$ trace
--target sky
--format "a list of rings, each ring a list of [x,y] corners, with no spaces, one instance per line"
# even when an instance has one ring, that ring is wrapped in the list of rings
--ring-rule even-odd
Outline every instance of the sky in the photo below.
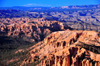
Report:
[[[7,7],[20,6],[32,7],[37,6],[50,7],[56,7],[65,6],[78,5],[93,5],[100,4],[100,0],[0,0],[0,7]]]

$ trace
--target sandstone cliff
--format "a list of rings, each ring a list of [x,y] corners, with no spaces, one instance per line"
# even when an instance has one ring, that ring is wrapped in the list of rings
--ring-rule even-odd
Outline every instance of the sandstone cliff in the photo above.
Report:
[[[23,40],[33,42],[43,40],[45,36],[46,37],[48,35],[52,32],[61,30],[70,29],[67,25],[63,25],[63,24],[57,21],[47,21],[46,19],[42,18],[38,19],[32,18],[28,19],[30,18],[15,18],[9,19],[11,18],[7,18],[5,19],[3,18],[0,20],[4,22],[0,22],[3,24],[1,25],[0,26],[0,35],[4,35],[7,34],[7,36],[15,37],[25,39]],[[3,21],[4,20],[6,21]]]
[[[24,66],[28,64],[28,66],[32,66],[30,65],[36,66],[34,65],[41,66],[100,66],[100,51],[99,53],[100,49],[100,34],[98,32],[92,31],[80,31],[72,30],[74,31],[67,30],[66,31],[62,31],[54,32],[52,33],[48,36],[42,41],[38,43],[35,46],[34,44],[34,49],[30,50],[28,54],[27,53],[27,57],[21,64],[21,66]]]

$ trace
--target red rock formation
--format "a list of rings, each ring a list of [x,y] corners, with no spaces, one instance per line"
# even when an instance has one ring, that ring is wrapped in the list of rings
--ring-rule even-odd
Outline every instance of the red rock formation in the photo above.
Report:
[[[88,49],[86,47],[90,46],[94,45],[94,47],[96,46],[100,47],[100,44],[98,44],[100,41],[100,37],[97,35],[100,34],[94,31],[73,31],[67,30],[65,31],[61,31],[55,32],[51,34],[44,39],[44,41],[40,42],[39,43],[35,45],[35,48],[31,50],[29,55],[31,55],[26,59],[28,60],[23,61],[22,66],[25,64],[34,63],[38,62],[38,61],[42,63],[39,63],[36,65],[40,64],[42,66],[100,66],[100,62],[99,57],[100,59],[100,54],[97,54],[90,50],[86,50]],[[82,48],[81,45],[84,45]],[[29,60],[31,61],[33,62],[29,62]],[[36,60],[36,61],[32,61],[32,60]],[[92,46],[91,48],[93,48]],[[86,43],[86,46],[85,45]]]
[[[1,20],[3,23],[3,25],[0,26],[0,31],[3,32],[7,33],[9,37],[10,36],[14,37],[12,36],[19,37],[23,37],[21,38],[25,37],[36,40],[37,41],[45,39],[43,38],[45,37],[51,33],[51,32],[60,30],[64,30],[65,29],[63,24],[59,22],[55,21],[48,21],[43,18],[38,19],[30,18],[31,19],[27,18],[14,18],[10,19],[8,18],[4,19],[7,21],[8,20],[10,21],[8,23],[10,24],[6,25],[4,23],[6,22],[3,22],[4,18],[1,19]],[[25,22],[26,20],[27,22],[28,23]],[[22,22],[19,22],[20,21]],[[68,29],[68,26],[67,27]]]

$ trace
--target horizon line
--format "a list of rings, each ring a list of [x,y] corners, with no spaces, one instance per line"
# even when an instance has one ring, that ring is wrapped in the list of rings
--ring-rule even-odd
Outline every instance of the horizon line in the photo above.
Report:
[[[1,7],[64,7],[62,6],[0,6]],[[68,7],[71,6],[89,6],[87,5],[68,5]],[[100,4],[88,4],[91,5],[100,5]],[[66,4],[66,6],[67,6],[67,5]]]

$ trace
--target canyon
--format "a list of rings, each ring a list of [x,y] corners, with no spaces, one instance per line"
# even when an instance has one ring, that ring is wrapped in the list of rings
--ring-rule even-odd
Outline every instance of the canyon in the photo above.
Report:
[[[31,66],[31,65],[36,66],[34,65],[39,66],[100,66],[100,59],[99,61],[100,55],[100,51],[99,53],[100,49],[99,50],[100,46],[100,43],[99,45],[100,39],[100,34],[98,32],[92,31],[85,31],[79,30],[81,31],[71,30],[73,31],[69,30],[64,30],[66,31],[60,31],[54,32],[47,36],[44,40],[40,42],[35,45],[34,44],[34,49],[30,50],[28,54],[27,53],[27,58],[22,62],[21,66],[23,66],[27,65],[27,64]]]
[[[100,55],[100,33],[95,31],[80,30],[76,30],[72,28],[68,25],[58,21],[52,20],[50,21],[44,18],[2,18],[0,24],[1,22],[0,29],[0,36],[5,36],[3,35],[10,37],[17,38],[21,38],[25,41],[27,41],[33,43],[37,41],[39,42],[28,48],[20,49],[16,51],[15,50],[15,54],[27,52],[27,53],[22,56],[25,56],[23,60],[19,61],[21,59],[19,58],[15,58],[17,57],[16,55],[14,60],[13,58],[7,61],[7,64],[12,63],[16,61],[15,65],[26,66],[100,66],[100,59],[99,61]]]
[[[97,5],[89,5],[75,6],[71,6],[53,7],[9,7],[0,7],[0,66],[100,66],[100,6],[99,4]]]
[[[6,34],[7,36],[21,38],[26,41],[33,42],[43,40],[44,38],[45,37],[51,33],[55,31],[69,29],[67,28],[72,29],[66,25],[62,25],[64,24],[58,21],[49,21],[43,18],[30,18],[32,19],[26,18],[11,18],[13,19],[7,18],[6,19],[4,18],[1,19],[2,22],[0,22],[1,23],[0,28],[0,34],[1,36]]]

